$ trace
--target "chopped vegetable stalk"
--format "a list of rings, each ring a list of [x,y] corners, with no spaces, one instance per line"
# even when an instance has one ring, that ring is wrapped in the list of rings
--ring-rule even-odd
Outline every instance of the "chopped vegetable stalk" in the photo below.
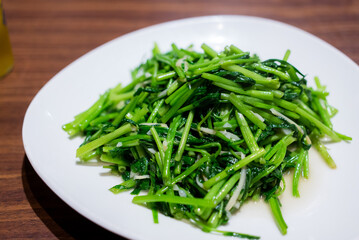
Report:
[[[302,168],[304,160],[306,155],[306,151],[302,148],[298,154],[299,154],[295,168],[293,178],[293,196],[298,197],[300,197],[299,190],[298,191],[299,179],[302,172]]]
[[[277,222],[278,227],[283,235],[284,235],[287,233],[287,229],[288,227],[283,218],[280,208],[280,206],[278,198],[274,198],[274,197],[269,199],[269,203],[274,217],[276,224]]]

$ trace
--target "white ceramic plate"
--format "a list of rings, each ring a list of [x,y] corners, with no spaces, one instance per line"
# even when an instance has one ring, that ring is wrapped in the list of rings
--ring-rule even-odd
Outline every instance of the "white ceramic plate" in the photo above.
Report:
[[[341,111],[333,120],[336,131],[351,135],[354,140],[350,143],[329,144],[330,151],[338,166],[336,170],[329,169],[318,156],[315,151],[310,151],[310,180],[300,182],[301,190],[301,199],[292,198],[290,183],[286,194],[281,198],[283,206],[282,211],[289,228],[286,237],[281,236],[274,222],[269,209],[263,202],[249,203],[243,206],[240,212],[234,215],[227,226],[221,227],[223,229],[258,235],[265,239],[359,239],[359,204],[357,203],[359,195],[359,162],[357,156],[359,133],[358,129],[359,73],[358,66],[338,50],[314,36],[296,28],[279,22],[261,18],[242,16],[210,16],[175,21],[153,26],[125,35],[107,43],[90,52],[65,68],[49,81],[34,98],[27,111],[23,126],[23,140],[27,156],[36,171],[51,189],[69,205],[84,216],[108,230],[131,239],[157,240],[162,239],[230,239],[226,237],[204,233],[188,224],[160,215],[158,224],[153,223],[151,211],[142,207],[131,203],[132,196],[127,193],[116,195],[107,190],[120,182],[120,177],[106,176],[107,170],[97,166],[87,166],[76,164],[75,150],[83,140],[79,138],[69,139],[66,133],[61,129],[61,125],[72,120],[74,115],[86,109],[106,90],[119,82],[128,83],[130,79],[130,71],[150,55],[154,42],[157,42],[162,50],[169,50],[172,41],[181,47],[187,47],[192,42],[197,49],[204,42],[218,50],[229,44],[234,44],[243,49],[259,55],[263,60],[269,58],[282,58],[287,49],[291,50],[290,62],[308,75],[309,84],[314,85],[312,80],[314,76],[319,76],[330,92],[329,101]]]

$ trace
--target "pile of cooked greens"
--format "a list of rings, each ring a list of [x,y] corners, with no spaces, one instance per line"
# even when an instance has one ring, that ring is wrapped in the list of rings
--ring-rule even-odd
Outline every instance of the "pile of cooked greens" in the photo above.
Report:
[[[94,159],[108,164],[104,167],[123,177],[123,182],[109,189],[114,193],[129,191],[136,196],[142,191],[147,194],[133,197],[133,203],[142,204],[153,210],[154,223],[158,223],[158,212],[177,219],[185,219],[207,232],[216,232],[224,235],[255,239],[260,237],[244,234],[218,230],[217,227],[227,223],[232,213],[238,211],[246,200],[262,198],[269,204],[281,234],[286,234],[287,226],[282,216],[278,197],[285,189],[284,175],[289,171],[293,171],[293,195],[299,197],[298,184],[301,177],[308,178],[309,168],[308,151],[313,145],[332,169],[337,167],[322,142],[323,136],[335,142],[352,139],[333,130],[331,119],[338,111],[327,102],[328,93],[316,76],[316,89],[307,86],[306,76],[287,61],[291,51],[286,52],[283,59],[272,59],[261,61],[258,56],[243,51],[233,45],[227,47],[221,52],[217,52],[204,43],[201,47],[203,52],[194,51],[191,46],[182,50],[172,43],[172,50],[163,54],[155,44],[152,57],[132,71],[132,82],[126,86],[118,85],[104,93],[89,109],[77,115],[72,122],[63,125],[63,129],[71,136],[83,134],[86,138],[75,154],[84,162]]]

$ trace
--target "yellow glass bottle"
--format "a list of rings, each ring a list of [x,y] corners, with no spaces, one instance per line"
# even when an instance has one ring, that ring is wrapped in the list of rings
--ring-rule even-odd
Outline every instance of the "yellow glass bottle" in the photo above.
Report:
[[[6,26],[6,22],[3,9],[1,0],[0,1],[0,78],[1,78],[11,71],[13,67],[14,61],[11,48],[9,36],[8,31]]]

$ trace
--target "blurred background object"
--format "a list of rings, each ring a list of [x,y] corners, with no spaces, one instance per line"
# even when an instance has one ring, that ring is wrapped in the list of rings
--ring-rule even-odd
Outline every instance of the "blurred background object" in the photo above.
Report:
[[[7,23],[16,66],[12,72],[0,81],[0,213],[0,239],[91,239],[95,238],[110,239],[116,236],[89,221],[74,211],[55,195],[40,178],[33,169],[25,155],[21,137],[22,123],[26,109],[35,95],[56,73],[81,56],[96,47],[115,38],[135,30],[155,24],[178,19],[197,16],[226,14],[255,16],[273,19],[293,25],[315,35],[337,48],[359,65],[359,0],[207,0],[39,0],[1,0],[6,11]]]
[[[2,5],[2,1],[0,0],[0,79],[3,77],[12,70],[14,62],[11,47],[8,31],[6,24],[6,20],[4,10]]]

